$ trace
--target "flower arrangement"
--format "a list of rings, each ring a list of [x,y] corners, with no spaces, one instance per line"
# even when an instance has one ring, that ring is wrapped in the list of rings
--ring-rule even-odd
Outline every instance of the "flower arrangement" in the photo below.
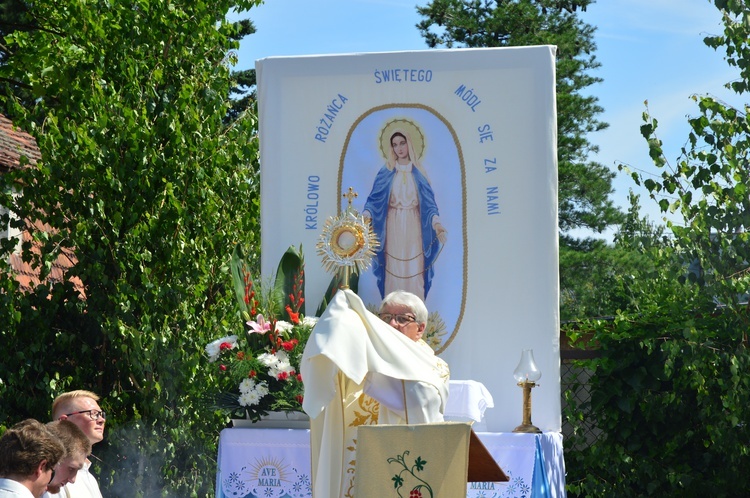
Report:
[[[290,247],[281,259],[275,278],[271,281],[258,283],[253,280],[239,245],[232,254],[231,270],[235,293],[244,325],[243,333],[220,338],[205,347],[209,362],[216,363],[223,389],[216,399],[216,406],[234,416],[243,416],[255,421],[270,411],[301,411],[304,392],[299,366],[306,342],[317,319],[304,316],[304,262],[301,249]]]

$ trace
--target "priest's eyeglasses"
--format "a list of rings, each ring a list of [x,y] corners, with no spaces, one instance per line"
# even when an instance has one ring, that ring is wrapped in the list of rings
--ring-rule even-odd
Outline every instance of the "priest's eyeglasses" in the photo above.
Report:
[[[104,411],[96,410],[82,410],[84,411],[79,411],[67,414],[65,415],[68,416],[79,414],[88,414],[90,419],[95,421],[99,419],[99,418],[106,419],[106,415]]]
[[[382,313],[378,315],[380,319],[387,323],[391,323],[391,320],[395,320],[397,324],[402,326],[416,321],[416,317],[412,315],[404,314],[398,314]]]

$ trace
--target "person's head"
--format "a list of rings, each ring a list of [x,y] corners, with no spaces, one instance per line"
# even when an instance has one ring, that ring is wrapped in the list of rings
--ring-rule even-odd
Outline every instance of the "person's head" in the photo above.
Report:
[[[400,132],[395,132],[390,139],[391,147],[393,152],[393,156],[398,160],[407,160],[411,158],[410,153],[410,146],[409,142],[404,133]]]
[[[47,428],[63,443],[66,453],[58,465],[54,479],[48,484],[48,490],[52,493],[59,493],[61,487],[68,483],[74,483],[77,475],[78,471],[84,467],[87,457],[91,452],[92,445],[88,438],[80,428],[69,420],[57,420],[46,424]]]
[[[92,392],[83,390],[78,390],[60,394],[54,401],[52,407],[52,414],[53,420],[68,420],[80,428],[88,438],[91,443],[95,444],[99,442],[103,439],[105,421],[105,415],[98,404],[99,396]]]
[[[409,292],[399,290],[389,293],[380,304],[379,313],[380,318],[400,332],[414,341],[420,340],[427,326],[428,311],[423,301],[417,296]]]
[[[17,481],[26,487],[37,498],[42,496],[55,475],[57,465],[65,453],[63,445],[43,424],[33,419],[28,419],[15,425],[6,431],[0,439],[0,477]]]

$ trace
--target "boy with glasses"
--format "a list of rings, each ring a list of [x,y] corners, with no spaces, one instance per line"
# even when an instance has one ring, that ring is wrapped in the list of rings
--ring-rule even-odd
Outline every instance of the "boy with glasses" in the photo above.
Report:
[[[53,420],[66,420],[71,422],[79,428],[93,445],[103,440],[104,428],[107,417],[98,404],[99,396],[90,391],[78,390],[60,394],[54,401],[52,407],[52,414]],[[95,477],[89,471],[91,464],[90,460],[86,458],[84,465],[78,472],[74,480],[64,486],[59,494],[50,494],[48,498],[64,498],[68,496],[79,498],[103,498]]]
[[[46,490],[49,483],[54,479],[56,466],[65,453],[63,445],[44,425],[34,419],[28,419],[17,424],[6,431],[0,439],[0,498],[40,498]]]

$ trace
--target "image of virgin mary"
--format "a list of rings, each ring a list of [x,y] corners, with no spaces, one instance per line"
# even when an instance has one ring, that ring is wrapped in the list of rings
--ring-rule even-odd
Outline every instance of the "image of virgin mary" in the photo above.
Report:
[[[373,229],[381,244],[373,262],[373,270],[381,297],[395,290],[405,290],[425,299],[430,289],[434,273],[434,264],[446,240],[447,232],[441,223],[434,193],[426,172],[415,151],[413,135],[421,133],[416,125],[406,120],[395,120],[383,129],[381,141],[388,150],[388,159],[375,178],[371,191],[365,203],[362,215],[371,221]],[[424,145],[424,137],[419,136],[420,144]]]

